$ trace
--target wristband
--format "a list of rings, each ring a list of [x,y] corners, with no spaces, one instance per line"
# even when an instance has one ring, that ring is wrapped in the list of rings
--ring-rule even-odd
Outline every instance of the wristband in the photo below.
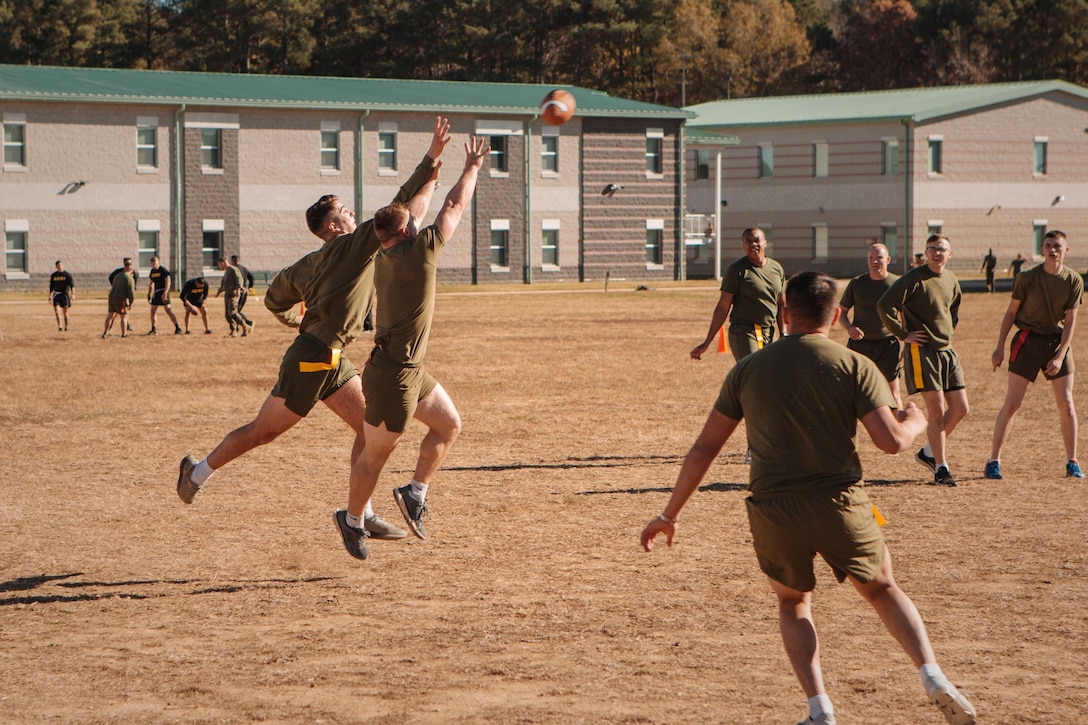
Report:
[[[674,524],[674,525],[679,522],[675,519],[671,518],[662,513],[657,518],[667,523]]]

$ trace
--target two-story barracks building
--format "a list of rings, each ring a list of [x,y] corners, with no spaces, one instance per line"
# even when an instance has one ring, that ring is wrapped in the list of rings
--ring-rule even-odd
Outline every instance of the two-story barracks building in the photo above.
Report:
[[[105,277],[127,255],[145,270],[154,254],[176,274],[176,284],[198,275],[217,276],[217,259],[234,254],[252,271],[272,273],[321,244],[307,229],[303,211],[323,194],[336,193],[364,219],[389,202],[428,148],[436,114],[450,117],[454,140],[446,150],[435,210],[461,170],[464,142],[472,134],[488,136],[493,150],[479,181],[473,209],[442,256],[438,275],[441,282],[478,284],[615,278],[674,279],[683,276],[681,135],[688,111],[621,99],[583,88],[567,87],[577,100],[577,115],[561,127],[546,125],[536,114],[549,86],[533,85],[245,75],[0,65],[0,105],[4,158],[0,178],[0,219],[7,243],[0,290],[41,289],[59,259],[85,289],[105,285]]]

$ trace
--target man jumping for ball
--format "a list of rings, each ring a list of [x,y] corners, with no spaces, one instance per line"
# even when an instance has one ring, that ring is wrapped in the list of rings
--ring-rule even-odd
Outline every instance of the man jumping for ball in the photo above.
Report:
[[[848,578],[917,667],[925,692],[951,725],[969,725],[976,722],[974,708],[941,671],[918,610],[893,579],[891,558],[864,488],[855,438],[859,419],[878,449],[893,454],[906,450],[926,427],[925,417],[912,402],[900,411],[893,410],[895,402],[881,372],[872,361],[827,339],[838,316],[836,280],[818,272],[803,272],[792,277],[787,285],[785,314],[789,333],[782,341],[737,363],[727,376],[704,427],[686,457],[664,512],[646,525],[640,542],[647,553],[660,533],[671,547],[683,508],[743,418],[753,453],[747,507],[752,540],[760,567],[778,598],[779,626],[786,652],[808,701],[809,717],[797,725],[835,723],[834,710],[824,688],[817,636],[811,613],[815,553],[830,564],[840,582]],[[790,456],[781,455],[782,441],[790,441]],[[871,713],[868,721],[887,720]]]

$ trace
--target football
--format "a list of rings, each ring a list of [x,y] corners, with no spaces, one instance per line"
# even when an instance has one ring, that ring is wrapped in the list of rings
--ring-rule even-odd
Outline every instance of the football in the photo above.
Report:
[[[576,105],[573,95],[563,89],[555,89],[548,93],[543,100],[540,109],[540,114],[544,121],[552,125],[558,126],[570,120],[574,114]]]

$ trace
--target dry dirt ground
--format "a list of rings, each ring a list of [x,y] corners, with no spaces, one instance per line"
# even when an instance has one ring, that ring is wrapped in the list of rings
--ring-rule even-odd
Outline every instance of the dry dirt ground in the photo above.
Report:
[[[291,334],[252,301],[257,332],[246,339],[225,339],[221,315],[213,314],[215,335],[145,337],[148,306],[137,305],[133,338],[100,340],[105,300],[79,300],[70,332],[58,333],[45,299],[0,302],[0,543],[0,723],[793,723],[805,714],[804,699],[780,646],[774,600],[753,559],[744,512],[743,436],[730,442],[687,509],[677,546],[641,553],[638,532],[663,507],[680,464],[733,360],[726,354],[692,362],[687,352],[703,336],[718,293],[711,287],[634,291],[634,283],[613,283],[611,291],[441,294],[428,363],[459,405],[465,428],[432,489],[428,541],[374,542],[366,563],[345,554],[330,515],[345,504],[350,433],[323,407],[278,440],[219,470],[193,507],[181,505],[174,492],[178,460],[187,452],[202,457],[232,428],[250,419],[270,389]],[[1088,711],[1087,483],[1064,478],[1064,458],[1050,385],[1034,385],[1005,452],[1005,480],[986,481],[981,474],[1007,377],[988,365],[1008,293],[966,297],[956,346],[965,364],[972,412],[951,438],[951,464],[961,486],[936,489],[911,455],[885,456],[858,435],[871,494],[885,515],[898,579],[922,612],[944,669],[975,703],[983,723],[1075,723]],[[921,691],[917,673],[861,599],[819,562],[815,602],[826,680],[842,724],[942,722]],[[400,522],[390,489],[407,480],[421,432],[417,423],[394,456],[375,497],[378,512]],[[1075,340],[1075,357],[1088,366],[1088,328]],[[366,358],[367,341],[351,348],[356,363]],[[1083,416],[1087,408],[1084,380],[1076,386]]]

